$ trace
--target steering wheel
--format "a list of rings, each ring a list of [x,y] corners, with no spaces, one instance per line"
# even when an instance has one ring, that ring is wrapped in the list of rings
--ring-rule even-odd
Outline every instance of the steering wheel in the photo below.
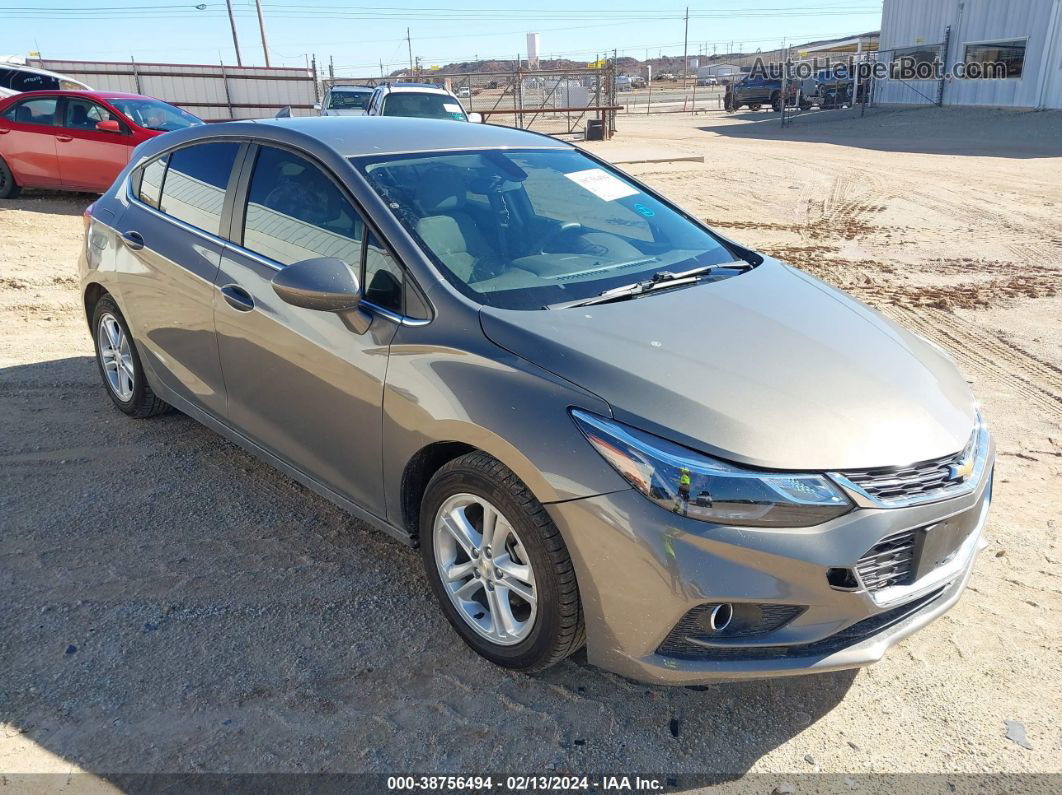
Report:
[[[560,237],[573,231],[583,229],[582,225],[578,222],[570,221],[562,224],[561,226],[550,233],[540,242],[539,254],[546,254],[546,247]]]

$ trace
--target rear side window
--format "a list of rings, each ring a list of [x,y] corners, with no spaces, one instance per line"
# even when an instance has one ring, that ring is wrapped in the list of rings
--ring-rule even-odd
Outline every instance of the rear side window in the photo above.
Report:
[[[322,170],[306,159],[284,150],[263,146],[259,151],[248,193],[243,240],[244,247],[284,265],[319,257],[337,257],[356,269],[361,267],[362,220],[335,184]]]
[[[16,91],[22,92],[38,90],[56,90],[60,88],[60,80],[54,77],[21,70],[14,70],[9,79],[7,87]]]
[[[58,99],[54,97],[45,97],[20,101],[13,105],[4,112],[4,119],[18,123],[50,126],[54,124]]]
[[[212,234],[220,234],[220,224],[226,189],[239,146],[237,142],[197,144],[171,152],[163,186],[160,209],[165,213]]]
[[[154,208],[158,209],[160,195],[166,168],[167,157],[165,155],[150,162],[143,167],[138,194],[140,201]]]

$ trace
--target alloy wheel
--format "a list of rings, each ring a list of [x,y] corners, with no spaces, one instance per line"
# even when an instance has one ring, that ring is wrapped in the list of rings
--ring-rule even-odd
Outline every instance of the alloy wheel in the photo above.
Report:
[[[538,596],[534,571],[521,539],[509,521],[492,503],[477,495],[461,493],[450,497],[438,508],[433,527],[434,556],[441,582],[457,612],[470,627],[492,643],[509,646],[519,643],[528,637],[534,626],[538,611]]]
[[[117,318],[108,312],[100,316],[97,334],[97,344],[100,358],[109,388],[123,402],[129,401],[133,395],[136,373],[128,338]]]

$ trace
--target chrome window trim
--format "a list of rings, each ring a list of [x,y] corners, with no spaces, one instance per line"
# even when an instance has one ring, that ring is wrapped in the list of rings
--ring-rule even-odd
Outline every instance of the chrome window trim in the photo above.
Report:
[[[263,265],[279,272],[284,266],[276,262],[232,242],[219,237],[162,212],[145,204],[133,195],[130,180],[126,179],[126,198],[132,203],[154,215],[184,230],[192,233],[208,241],[233,250]],[[405,316],[363,299],[359,305],[386,319],[403,326],[418,327],[428,325],[432,319],[421,319]]]

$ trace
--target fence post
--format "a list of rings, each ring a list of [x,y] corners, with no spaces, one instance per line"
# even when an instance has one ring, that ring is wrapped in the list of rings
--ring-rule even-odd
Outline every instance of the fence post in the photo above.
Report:
[[[945,75],[947,71],[947,66],[951,33],[951,27],[950,25],[945,28],[943,41],[941,48],[942,52],[940,53],[944,72],[939,79],[936,106],[942,106],[945,86]]]

